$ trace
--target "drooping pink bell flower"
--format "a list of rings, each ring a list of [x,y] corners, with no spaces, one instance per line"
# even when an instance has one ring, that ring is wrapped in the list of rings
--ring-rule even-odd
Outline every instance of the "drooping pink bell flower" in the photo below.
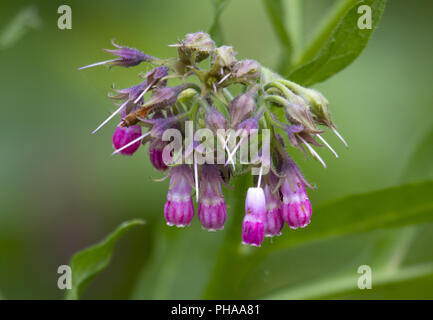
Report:
[[[310,223],[311,215],[312,211],[311,204],[307,195],[305,187],[305,180],[296,165],[290,158],[286,160],[283,171],[285,176],[280,189],[283,198],[282,205],[282,219],[293,229],[302,228],[306,226]]]
[[[191,194],[192,185],[194,184],[193,176],[191,168],[187,165],[179,165],[181,166],[172,167],[169,174],[171,177],[169,190],[167,194],[167,201],[164,207],[164,215],[168,225],[173,226],[182,227],[189,226],[194,216],[194,209]]]
[[[281,205],[280,201],[272,192],[272,185],[266,184],[264,188],[265,197],[266,201],[266,211],[264,221],[264,230],[265,236],[270,237],[277,236],[281,235],[281,231],[284,225],[284,221],[281,214]]]
[[[198,206],[198,217],[203,228],[212,231],[223,229],[226,218],[226,204],[221,189],[222,179],[220,173],[214,165],[203,165],[201,170],[200,185],[200,196]]]
[[[246,244],[260,247],[264,237],[264,221],[266,210],[266,206],[265,195],[263,189],[259,187],[256,188],[249,188],[248,191],[245,204],[245,209],[246,213],[243,221],[242,232],[242,240],[243,244]]]

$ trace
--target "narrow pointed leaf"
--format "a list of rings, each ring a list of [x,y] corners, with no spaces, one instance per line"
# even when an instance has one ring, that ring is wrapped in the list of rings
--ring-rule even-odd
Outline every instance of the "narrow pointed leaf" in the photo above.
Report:
[[[290,79],[303,85],[309,86],[327,79],[345,68],[355,60],[365,48],[371,36],[382,16],[386,4],[386,0],[364,0],[356,2],[343,16],[327,39],[316,56],[293,71],[289,76]],[[362,17],[363,13],[358,13],[358,8],[363,5],[366,5],[371,8],[371,29],[360,29],[358,25],[358,19],[364,21]]]
[[[93,246],[76,253],[72,258],[70,264],[72,271],[72,289],[68,290],[66,294],[66,299],[78,299],[84,289],[91,280],[101,271],[107,267],[111,259],[116,242],[121,236],[134,227],[145,224],[143,220],[135,219],[137,220],[131,220],[123,223],[103,240],[99,243]]]

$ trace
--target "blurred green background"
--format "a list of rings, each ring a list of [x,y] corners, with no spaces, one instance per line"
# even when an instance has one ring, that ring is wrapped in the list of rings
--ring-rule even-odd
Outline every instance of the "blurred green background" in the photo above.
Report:
[[[66,1],[72,8],[72,30],[59,30],[57,9],[64,1],[16,1],[0,2],[0,34],[19,12],[33,3],[40,20],[39,28],[31,28],[9,46],[0,47],[0,90],[2,100],[0,178],[0,295],[7,299],[25,299],[62,298],[64,293],[57,288],[57,267],[68,262],[73,253],[97,242],[124,220],[135,218],[145,219],[147,224],[130,232],[118,243],[112,263],[90,285],[82,298],[200,298],[215,262],[216,251],[225,233],[209,233],[202,231],[197,220],[186,230],[172,230],[163,223],[163,208],[168,182],[151,182],[162,176],[151,167],[144,147],[133,157],[110,157],[113,122],[94,135],[89,134],[114,107],[106,95],[112,83],[121,88],[136,84],[138,72],[147,70],[145,66],[127,69],[101,67],[79,72],[77,67],[112,58],[100,48],[109,48],[111,39],[158,57],[175,56],[175,49],[167,47],[188,33],[208,29],[212,21],[211,1],[193,0]],[[334,121],[351,147],[346,150],[334,135],[327,134],[326,138],[341,156],[335,160],[327,150],[321,152],[329,167],[325,171],[317,161],[300,159],[298,163],[307,178],[320,188],[309,192],[313,206],[338,197],[398,185],[404,182],[408,163],[417,146],[433,125],[433,69],[431,33],[433,29],[433,1],[390,0],[378,28],[365,51],[350,67],[316,87],[328,97]],[[371,233],[330,240],[334,249],[328,253],[326,243],[309,244],[271,255],[256,268],[253,279],[237,290],[242,298],[257,298],[288,284],[294,285],[316,279],[327,281],[338,270],[356,270],[360,264],[373,264],[369,249],[381,247],[389,231],[379,230]],[[239,58],[253,58],[270,67],[276,66],[280,51],[260,0],[232,0],[221,17],[226,44],[234,46]],[[304,44],[333,1],[305,0],[304,5]],[[407,255],[407,260],[431,259],[432,225],[424,225],[416,232],[417,238],[411,245],[426,253],[422,257]],[[420,283],[410,283],[400,297],[433,297],[433,287],[421,278]],[[361,298],[391,298],[393,287],[367,293],[359,290],[334,297]],[[286,226],[283,237],[290,237],[291,233]],[[295,265],[302,266],[302,272],[294,271]]]

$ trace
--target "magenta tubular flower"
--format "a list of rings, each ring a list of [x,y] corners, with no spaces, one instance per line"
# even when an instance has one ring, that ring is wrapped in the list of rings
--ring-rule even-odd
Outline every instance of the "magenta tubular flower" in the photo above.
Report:
[[[291,160],[285,170],[286,174],[286,177],[283,182],[280,189],[283,197],[282,212],[282,219],[293,229],[302,228],[308,225],[310,222],[312,210],[311,205],[306,192],[304,180],[297,167]]]
[[[264,191],[265,195],[266,203],[266,211],[264,221],[264,230],[265,236],[270,237],[277,236],[281,235],[281,231],[284,225],[284,221],[281,214],[281,207],[280,200],[271,192],[273,191],[271,185],[265,185]]]
[[[125,146],[134,140],[139,138],[142,134],[142,128],[138,125],[127,127],[117,127],[114,133],[112,138],[113,144],[114,149],[117,150]],[[136,152],[140,145],[140,141],[137,142],[118,152],[119,153],[125,155],[131,155]]]
[[[169,173],[171,177],[170,182],[170,188],[167,195],[167,201],[164,207],[164,215],[168,225],[173,226],[182,227],[189,226],[194,216],[194,209],[191,194],[191,190],[194,182],[191,169],[186,165],[181,165],[176,167],[171,168]]]
[[[264,235],[264,221],[266,210],[266,205],[265,196],[264,192],[262,188],[249,188],[246,199],[245,207],[246,213],[243,221],[242,232],[242,238],[243,244],[256,246],[259,247],[263,241]]]
[[[150,142],[148,151],[150,160],[155,169],[159,170],[160,171],[166,171],[168,168],[163,158],[163,151],[167,143],[157,138],[155,138]]]
[[[204,165],[201,170],[200,187],[200,197],[198,205],[198,216],[203,228],[212,231],[223,229],[226,218],[226,204],[221,189],[221,185],[222,179],[220,173],[214,165]]]

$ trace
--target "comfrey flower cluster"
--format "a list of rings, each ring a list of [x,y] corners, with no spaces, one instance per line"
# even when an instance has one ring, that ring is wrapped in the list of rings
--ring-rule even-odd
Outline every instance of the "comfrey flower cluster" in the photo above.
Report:
[[[197,204],[198,218],[203,228],[210,231],[222,229],[226,220],[227,210],[222,188],[235,176],[254,173],[256,187],[250,187],[246,195],[245,212],[242,228],[242,240],[244,244],[260,246],[265,236],[272,237],[280,234],[285,223],[292,229],[303,228],[310,223],[312,209],[305,188],[311,187],[287,152],[290,147],[296,148],[325,164],[313,147],[325,146],[338,156],[321,135],[328,127],[346,144],[337,131],[331,119],[326,98],[319,92],[284,79],[253,60],[238,60],[232,46],[217,47],[209,35],[202,32],[186,34],[186,38],[171,46],[177,48],[177,58],[161,59],[145,54],[138,50],[113,44],[117,49],[107,51],[118,58],[93,64],[79,69],[101,65],[131,67],[145,62],[154,68],[141,76],[141,82],[129,88],[114,90],[109,98],[120,101],[120,105],[93,133],[97,131],[117,115],[121,117],[113,135],[114,154],[132,155],[143,145],[148,144],[148,152],[151,163],[158,171],[167,171],[170,183],[163,214],[169,226],[188,227],[194,217],[193,190]],[[168,86],[168,80],[177,82],[176,86]],[[251,150],[244,157],[243,150]],[[207,134],[198,134],[201,129]]]

